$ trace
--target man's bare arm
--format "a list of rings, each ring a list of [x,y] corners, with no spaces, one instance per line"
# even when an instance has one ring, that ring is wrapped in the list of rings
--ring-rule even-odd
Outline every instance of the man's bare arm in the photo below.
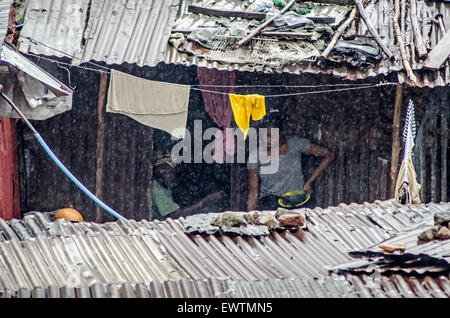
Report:
[[[259,174],[258,170],[248,170],[248,179],[249,191],[247,203],[247,211],[255,211],[257,206],[258,197],[259,185]]]
[[[319,166],[312,175],[307,181],[304,186],[304,190],[310,193],[313,192],[312,188],[312,184],[317,177],[325,171],[330,164],[335,158],[335,154],[330,150],[324,147],[315,144],[311,144],[307,152],[308,155],[312,155],[316,157],[320,157],[324,158]]]
[[[171,213],[169,217],[173,219],[189,216],[195,214],[206,205],[220,200],[226,195],[223,191],[219,191],[209,195],[204,198],[198,202],[190,206],[182,208],[180,208]]]

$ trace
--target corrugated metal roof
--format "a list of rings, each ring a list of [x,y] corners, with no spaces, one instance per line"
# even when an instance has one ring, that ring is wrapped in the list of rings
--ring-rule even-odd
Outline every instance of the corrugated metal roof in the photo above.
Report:
[[[199,298],[250,298],[254,299],[265,298],[273,299],[278,298],[450,298],[450,284],[448,277],[442,276],[436,278],[426,277],[420,279],[403,277],[399,275],[388,277],[377,275],[345,276],[333,275],[315,280],[303,280],[294,278],[284,279],[261,280],[257,282],[235,281],[226,279],[210,278],[206,280],[195,280],[185,279],[160,282],[154,281],[149,284],[132,284],[128,283],[122,284],[103,284],[97,283],[90,286],[83,286],[75,288],[65,286],[60,288],[56,286],[45,288],[38,287],[31,289],[23,288],[17,291],[13,290],[0,290],[0,298],[184,298],[188,299]]]
[[[351,80],[365,79],[379,75],[386,75],[397,71],[399,83],[403,83],[407,80],[404,72],[400,72],[403,68],[399,51],[393,31],[394,3],[390,0],[372,0],[365,8],[369,17],[383,40],[396,57],[395,63],[385,59],[375,67],[364,73],[358,70],[339,63],[331,64],[326,62],[323,58],[319,58],[314,62],[305,62],[287,66],[277,69],[262,65],[238,64],[229,64],[218,61],[209,60],[193,55],[180,52],[176,48],[169,44],[167,48],[165,62],[184,65],[196,65],[200,67],[215,68],[223,70],[257,71],[266,73],[283,72],[298,74],[304,73],[329,74],[341,78]],[[448,85],[450,81],[450,69],[448,62],[439,72],[434,72],[422,70],[423,64],[416,56],[410,19],[403,14],[401,24],[404,25],[405,43],[408,59],[418,78],[418,87],[426,86],[431,87]],[[433,49],[443,36],[439,26],[435,22],[435,17],[439,12],[445,18],[450,16],[450,4],[442,2],[430,2],[418,1],[418,19],[427,49]],[[174,30],[192,30],[207,21],[215,21],[225,19],[196,14],[186,13],[175,24]],[[351,34],[363,39],[372,39],[363,20],[355,19],[345,34]],[[223,1],[212,4],[208,2],[205,6],[220,8],[224,5]],[[238,1],[242,3],[236,8],[242,8],[243,1]],[[256,21],[248,21],[253,24]],[[203,3],[199,0],[199,5]]]
[[[180,279],[188,275],[177,265],[160,244],[152,235],[132,236],[117,236],[109,235],[99,236],[77,235],[75,236],[48,238],[38,238],[20,242],[14,240],[0,244],[0,289],[17,290],[24,288],[31,290],[38,287],[45,288],[52,286],[62,287],[66,286],[79,287],[85,285],[89,286],[95,283],[111,284],[122,283],[149,283],[153,281],[163,282],[170,279]]]
[[[166,44],[171,33],[171,25],[176,17],[178,0],[143,0],[139,1],[106,0],[102,1],[93,1],[90,10],[90,15],[88,25],[84,35],[86,42],[81,60],[86,61],[92,60],[103,61],[109,64],[135,63],[140,66],[146,65],[153,66],[163,59]]]
[[[131,1],[117,0],[112,1],[108,0],[72,0],[68,1],[44,0],[35,0],[30,3],[19,42],[21,51],[26,53],[31,52],[37,54],[60,57],[64,56],[75,57],[74,63],[80,63],[93,60],[106,62],[110,64],[135,63],[141,66],[145,65],[154,66],[163,58],[166,45],[171,32],[171,26],[176,17],[178,0],[135,0]]]
[[[12,295],[22,292],[26,295],[36,293],[46,298],[50,292],[60,295],[64,291],[68,295],[109,295],[113,292],[119,296],[126,291],[131,295],[138,293],[128,287],[137,284],[150,295],[165,297],[183,294],[182,290],[207,297],[214,295],[224,295],[224,290],[206,291],[212,280],[238,282],[237,296],[251,295],[250,289],[261,297],[267,294],[269,286],[285,286],[280,295],[287,293],[295,297],[305,297],[304,288],[293,289],[289,280],[298,280],[297,286],[304,286],[299,281],[306,281],[316,293],[311,295],[315,297],[329,297],[334,290],[322,281],[312,287],[311,278],[326,279],[331,268],[352,262],[348,252],[357,249],[367,249],[391,236],[388,231],[398,234],[404,229],[400,225],[394,226],[393,215],[407,228],[416,226],[433,218],[434,213],[450,209],[449,203],[412,206],[399,206],[392,201],[360,205],[341,205],[336,208],[308,210],[308,230],[295,232],[274,232],[262,238],[234,236],[197,235],[189,236],[184,233],[184,219],[148,222],[124,221],[103,224],[89,223],[72,223],[61,220],[51,222],[51,214],[36,213],[25,216],[23,220],[0,221],[0,289]],[[371,277],[354,277],[350,275],[345,277],[350,283],[354,295],[372,297],[390,296],[387,289],[373,284]],[[377,278],[386,285],[393,279],[399,280],[398,287],[393,287],[391,296],[403,296],[400,287],[406,285],[403,278],[384,278]],[[341,289],[339,278],[337,282],[326,283]],[[180,283],[176,282],[183,277],[189,280]]]
[[[64,1],[54,0],[31,0],[27,9],[23,28],[21,32],[18,44],[21,52],[38,54],[61,57],[66,55],[63,52],[73,56],[80,53],[82,49],[81,44],[85,27],[90,0],[68,0]],[[43,43],[43,45],[35,41]]]

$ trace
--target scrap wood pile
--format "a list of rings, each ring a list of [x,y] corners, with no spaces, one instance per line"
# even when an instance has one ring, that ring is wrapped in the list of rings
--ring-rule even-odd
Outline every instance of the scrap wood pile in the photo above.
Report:
[[[379,68],[404,72],[410,85],[417,84],[417,71],[424,69],[438,70],[447,64],[450,34],[448,28],[448,6],[431,6],[415,0],[400,3],[399,0],[384,2],[376,0],[363,1],[359,0],[340,2],[345,4],[280,0],[253,0],[210,2],[197,0],[188,6],[185,13],[176,21],[169,43],[180,52],[196,56],[211,62],[220,62],[236,65],[240,64],[264,69],[279,70],[289,66],[310,65],[318,69],[341,67],[358,70],[366,75]],[[432,38],[432,34],[437,33],[437,39]]]

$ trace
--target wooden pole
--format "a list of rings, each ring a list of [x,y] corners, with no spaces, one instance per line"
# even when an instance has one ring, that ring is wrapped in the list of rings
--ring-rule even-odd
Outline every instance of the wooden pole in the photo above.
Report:
[[[322,56],[326,58],[330,53],[335,46],[337,41],[354,19],[358,10],[355,8],[353,8],[348,19],[338,28],[334,35],[329,44],[325,50],[322,54]]]
[[[393,128],[392,151],[391,166],[390,189],[390,197],[395,199],[395,190],[398,171],[398,163],[400,152],[400,121],[401,115],[402,93],[403,90],[401,85],[397,85],[396,90],[395,106],[394,111]]]
[[[98,124],[97,141],[96,164],[97,168],[96,173],[96,198],[102,198],[103,174],[104,152],[104,139],[105,135],[104,114],[104,108],[106,100],[107,86],[107,74],[102,72],[100,75],[100,86],[98,102]],[[101,223],[103,219],[101,213],[101,209],[97,204],[96,209],[96,222]]]
[[[420,28],[418,23],[417,16],[417,7],[416,0],[410,0],[410,15],[413,33],[413,35],[415,47],[419,56],[419,58],[423,60],[427,58],[428,54],[428,53],[423,42],[423,41]]]
[[[398,21],[399,20],[400,12],[400,0],[394,0],[395,11],[393,23],[394,31],[399,47],[403,65],[404,68],[410,81],[415,85],[417,84],[417,79],[411,68],[409,61],[407,59],[406,52],[402,35]]]
[[[363,19],[369,31],[372,35],[377,43],[383,51],[388,57],[389,59],[393,59],[393,54],[382,41],[379,35],[376,31],[367,14],[361,1],[362,0],[354,0],[355,3],[358,8],[360,15]]]
[[[258,27],[242,40],[240,41],[236,44],[236,48],[238,48],[244,45],[248,42],[255,36],[260,33],[260,32],[277,18],[279,17],[289,10],[295,2],[297,0],[291,0],[281,11],[276,14],[271,18]]]

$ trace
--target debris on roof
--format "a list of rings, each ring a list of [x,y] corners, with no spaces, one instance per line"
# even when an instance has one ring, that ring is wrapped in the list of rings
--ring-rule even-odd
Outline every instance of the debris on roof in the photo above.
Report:
[[[446,240],[450,239],[450,211],[445,213],[439,213],[435,214],[434,219],[434,226],[421,233],[418,237],[419,241],[426,242],[436,240]]]
[[[245,212],[235,212],[215,213],[194,215],[187,217],[184,225],[185,233],[191,235],[204,234],[211,235],[215,234],[230,235],[251,236],[257,237],[269,235],[271,231],[283,231],[288,230],[295,231],[308,228],[305,222],[305,214],[300,212],[301,210],[290,211],[282,209],[275,212],[268,211],[243,213]]]
[[[182,14],[175,22],[166,52],[165,62],[186,65],[194,65],[225,70],[255,71],[268,73],[283,72],[298,74],[302,73],[329,74],[345,79],[352,80],[363,79],[397,72],[399,83],[410,82],[407,78],[400,56],[400,51],[393,29],[395,11],[393,1],[381,0],[370,0],[363,9],[382,42],[393,55],[395,60],[383,55],[383,58],[361,68],[344,60],[338,61],[331,57],[327,59],[321,56],[327,45],[339,26],[344,25],[353,6],[328,3],[311,3],[313,10],[301,16],[313,22],[298,27],[275,30],[265,29],[244,47],[235,50],[235,43],[243,37],[239,33],[228,31],[237,28],[249,32],[257,27],[264,18],[257,16],[266,14],[261,12],[252,12],[253,16],[236,15],[236,12],[247,12],[248,1],[221,1],[212,3],[204,0],[194,0],[193,5],[198,9],[194,9],[183,1],[181,3]],[[422,45],[414,40],[414,33],[411,16],[405,5],[401,5],[401,17],[400,26],[404,37],[406,57],[416,77],[418,87],[428,87],[445,86],[450,83],[450,70],[448,59],[438,70],[430,71],[424,69],[424,60],[419,58],[417,51],[424,46],[429,51],[436,47],[444,35],[438,16],[445,21],[450,15],[450,3],[417,1],[416,6],[417,27],[422,31]],[[357,40],[378,48],[378,44],[362,19],[353,19],[346,30],[342,30],[340,44]],[[189,40],[189,34],[206,27],[213,27],[217,30],[209,35],[213,40],[213,47],[206,48]],[[324,17],[334,19],[333,23],[326,21]]]

